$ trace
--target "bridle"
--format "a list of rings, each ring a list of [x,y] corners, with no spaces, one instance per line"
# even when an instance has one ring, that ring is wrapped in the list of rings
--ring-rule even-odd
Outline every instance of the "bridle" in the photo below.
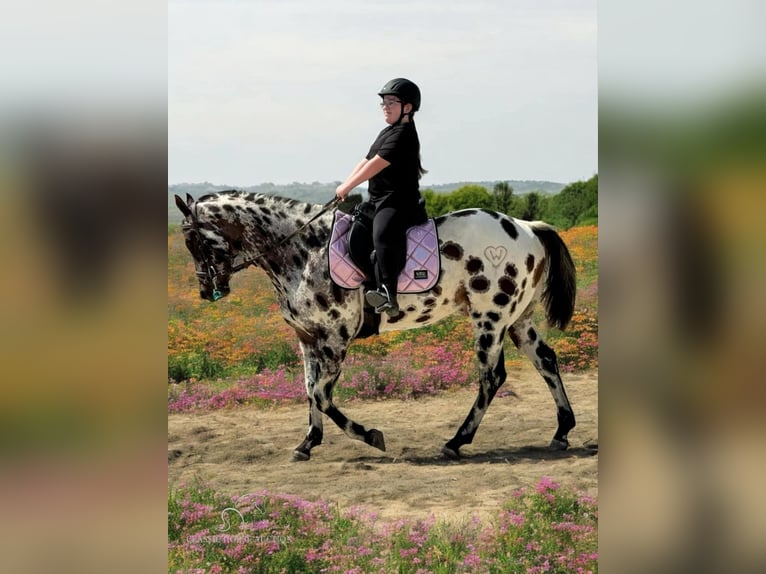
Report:
[[[197,202],[195,201],[193,210],[191,212],[190,223],[181,225],[185,234],[189,230],[196,230],[200,243],[200,250],[204,271],[195,271],[196,276],[200,279],[206,279],[208,283],[213,285],[212,300],[216,301],[224,297],[218,286],[218,279],[223,275],[210,260],[208,256],[209,249],[206,239],[200,230],[197,215]],[[240,264],[230,268],[228,275],[238,272],[254,264],[268,252],[285,243],[300,233],[317,219],[335,207],[341,202],[340,198],[336,197],[324,205],[321,210],[290,234],[261,248],[254,256],[245,260]]]

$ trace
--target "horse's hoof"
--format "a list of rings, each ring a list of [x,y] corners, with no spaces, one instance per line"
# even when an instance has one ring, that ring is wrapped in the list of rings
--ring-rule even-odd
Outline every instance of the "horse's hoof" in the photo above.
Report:
[[[291,462],[301,462],[306,461],[310,459],[310,453],[302,451],[295,449],[297,450],[293,450]]]
[[[567,439],[561,440],[554,438],[551,442],[549,448],[556,451],[562,451],[568,449],[569,444]]]
[[[454,450],[448,446],[444,446],[441,450],[442,454],[447,458],[451,460],[460,460],[460,455],[459,451]]]
[[[384,437],[383,433],[375,429],[371,429],[369,432],[369,444],[374,447],[384,452],[386,451]]]

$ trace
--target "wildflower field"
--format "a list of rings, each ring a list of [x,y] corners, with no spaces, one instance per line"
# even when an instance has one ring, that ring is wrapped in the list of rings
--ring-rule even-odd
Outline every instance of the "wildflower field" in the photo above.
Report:
[[[169,496],[169,572],[200,573],[313,573],[338,572],[347,574],[434,573],[553,573],[582,574],[598,572],[597,533],[598,512],[593,498],[562,489],[557,483],[544,475],[531,491],[517,490],[489,522],[483,523],[476,517],[458,523],[438,522],[433,515],[421,520],[399,520],[381,523],[375,513],[357,507],[343,511],[327,501],[308,501],[295,496],[262,492],[236,496],[226,496],[199,485],[172,490]]]
[[[307,420],[302,366],[295,336],[279,315],[267,277],[255,267],[234,276],[230,296],[214,304],[200,300],[193,266],[178,227],[168,227],[168,434],[169,490],[168,503],[169,573],[341,572],[346,573],[597,572],[597,450],[588,445],[597,442],[598,291],[597,226],[577,227],[561,233],[574,258],[579,278],[575,316],[565,333],[550,328],[544,336],[558,354],[564,382],[578,420],[568,452],[552,453],[545,448],[555,429],[555,409],[544,381],[507,340],[506,365],[509,376],[460,463],[449,463],[438,456],[438,448],[464,418],[476,393],[476,367],[469,324],[458,316],[429,328],[388,334],[354,342],[334,394],[339,405],[360,422],[386,430],[386,454],[346,438],[333,424],[325,425],[325,440],[308,463],[289,464],[289,450],[300,442]],[[541,309],[537,325],[546,329]]]

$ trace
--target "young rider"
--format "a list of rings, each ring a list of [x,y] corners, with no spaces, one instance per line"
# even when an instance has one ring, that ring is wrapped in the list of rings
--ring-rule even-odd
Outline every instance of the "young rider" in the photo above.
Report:
[[[359,184],[369,180],[368,189],[369,199],[376,209],[373,224],[373,242],[376,253],[376,277],[378,289],[366,292],[366,300],[379,313],[384,311],[391,316],[398,315],[397,288],[398,276],[405,264],[406,250],[406,229],[423,222],[427,218],[419,190],[419,179],[425,173],[420,160],[420,145],[413,114],[420,109],[421,95],[418,86],[406,78],[395,78],[385,84],[379,93],[385,121],[388,125],[378,135],[366,156],[336,190],[336,196],[343,199]]]

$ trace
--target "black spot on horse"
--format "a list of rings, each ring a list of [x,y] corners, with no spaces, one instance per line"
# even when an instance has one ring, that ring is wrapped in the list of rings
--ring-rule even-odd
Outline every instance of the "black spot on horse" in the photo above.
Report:
[[[530,341],[532,342],[536,341],[537,337],[537,333],[534,329],[530,327],[527,334]]]
[[[431,319],[431,315],[427,313],[426,313],[417,318],[415,322],[420,323],[424,323],[430,320]]]
[[[467,210],[463,210],[450,214],[454,217],[464,217],[474,215],[478,213],[478,210],[474,209],[465,209]]]
[[[234,206],[233,206],[229,204],[224,204],[223,207],[224,210],[229,213],[234,213],[235,209]]]
[[[493,302],[497,305],[502,307],[503,306],[507,305],[509,303],[510,299],[508,295],[504,293],[498,293],[493,297]]]
[[[304,260],[299,256],[294,254],[293,258],[293,262],[295,266],[295,267],[300,268],[304,267]]]
[[[527,282],[527,278],[524,278],[522,282],[521,287],[522,291],[526,288]]]
[[[336,357],[336,355],[332,348],[328,347],[329,346],[324,346],[322,349],[323,354],[329,359],[334,360]]]
[[[270,268],[275,275],[281,275],[281,270],[282,272],[281,266],[277,263],[273,261],[269,261],[269,264]]]
[[[220,213],[221,209],[219,206],[213,204],[208,207],[209,211],[216,214]]]
[[[555,390],[556,386],[554,381],[551,377],[544,375],[543,377],[546,383],[549,387],[550,389]]]
[[[437,297],[442,294],[442,289],[440,285],[435,285],[431,291],[432,294]]]
[[[500,319],[500,315],[494,312],[488,312],[487,314],[487,318],[491,321],[497,323]]]
[[[340,314],[338,310],[334,309],[333,308],[330,312],[330,316],[333,320],[337,320],[340,318]]]
[[[333,297],[333,300],[337,303],[341,303],[344,298],[344,291],[340,287],[333,283],[331,288],[331,292]],[[329,272],[327,272],[327,277],[329,280]]]
[[[484,270],[484,265],[481,259],[472,256],[469,257],[465,267],[467,272],[472,275],[480,272]]]
[[[349,340],[350,336],[348,330],[345,325],[342,325],[339,331],[339,333],[341,337],[344,342]]]
[[[527,271],[531,273],[534,267],[535,260],[534,255],[530,254],[529,253],[526,259],[526,265]]]
[[[307,204],[304,209],[304,214],[308,214],[311,212],[312,206],[311,204]]]
[[[507,218],[503,218],[501,222],[502,227],[511,238],[515,240],[518,236],[518,231],[516,227],[512,221]]]
[[[460,260],[463,256],[463,248],[459,245],[453,242],[446,242],[442,247],[441,251],[444,256],[449,259],[454,260]]]
[[[516,291],[517,287],[514,280],[507,276],[503,276],[498,280],[498,285],[503,292],[509,295],[513,295]]]
[[[558,368],[556,354],[548,345],[541,341],[538,344],[536,351],[536,355],[541,358],[542,365],[545,370],[558,374]]]
[[[502,216],[498,212],[486,209],[481,209],[480,211],[490,216],[495,219],[498,219]]]
[[[307,241],[307,245],[311,248],[316,248],[321,247],[322,243],[316,236],[313,232],[308,236]]]
[[[317,304],[321,310],[326,311],[329,309],[329,304],[327,298],[321,293],[317,293],[315,296],[315,300]]]
[[[489,349],[492,345],[494,341],[494,338],[492,334],[487,333],[480,336],[479,341],[480,348],[485,351]]]
[[[483,293],[489,290],[489,280],[484,276],[480,275],[471,279],[469,285],[472,290],[476,292]]]
[[[515,330],[514,330],[512,326],[508,331],[510,337],[513,343],[517,348],[520,346],[521,342],[519,337]]]
[[[505,274],[511,277],[516,277],[518,273],[517,267],[512,263],[508,263],[505,268]]]
[[[435,306],[437,301],[436,300],[435,298],[428,298],[423,302],[424,306],[429,308]]]

